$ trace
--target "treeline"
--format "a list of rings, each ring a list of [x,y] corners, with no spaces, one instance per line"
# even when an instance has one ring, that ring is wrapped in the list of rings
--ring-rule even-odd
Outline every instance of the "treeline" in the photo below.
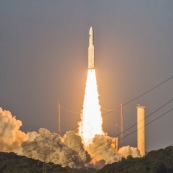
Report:
[[[13,153],[4,153],[0,152],[0,173],[95,173],[97,172],[96,169],[91,168],[87,169],[74,169],[67,167],[61,167],[61,165],[57,165],[52,163],[47,163],[47,164],[40,161],[28,158],[24,156],[19,156]]]
[[[46,164],[40,161],[31,159],[23,156],[19,156],[13,153],[0,153],[0,173],[173,173],[173,147],[171,146],[164,149],[160,149],[156,151],[152,151],[148,153],[145,157],[139,158],[133,158],[130,156],[126,159],[123,158],[120,162],[115,163],[107,165],[100,170],[97,170],[93,168],[88,168],[74,169],[67,167],[61,167],[61,165],[56,165],[52,163],[50,163]]]
[[[145,156],[141,158],[133,158],[130,156],[126,159],[123,158],[120,162],[115,163],[107,165],[101,169],[98,173],[173,173],[173,147],[171,146],[164,149],[160,149],[156,151],[152,151],[150,152]]]

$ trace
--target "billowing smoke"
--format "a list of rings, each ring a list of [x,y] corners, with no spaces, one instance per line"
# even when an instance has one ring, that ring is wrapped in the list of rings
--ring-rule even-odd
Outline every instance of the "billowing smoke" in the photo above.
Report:
[[[10,150],[14,148],[20,147],[22,143],[28,139],[28,135],[23,132],[20,130],[19,130],[22,125],[22,122],[20,120],[16,120],[16,117],[12,116],[11,112],[4,110],[3,111],[1,107],[0,109],[0,151],[6,151]]]
[[[113,138],[110,137],[106,135],[95,135],[94,139],[93,137],[93,142],[89,146],[87,149],[92,158],[94,163],[100,162],[102,160],[107,164],[119,161],[122,157],[116,153],[116,147],[113,142]]]
[[[90,162],[90,157],[88,153],[84,149],[84,147],[81,141],[81,138],[75,132],[71,131],[68,132],[62,137],[55,133],[49,133],[51,132],[46,129],[42,128],[40,128],[38,134],[34,133],[36,134],[31,133],[31,134],[33,141],[29,141],[25,142],[22,144],[23,154],[24,155],[28,157],[40,160],[46,162],[52,162],[56,164],[59,164],[63,166],[78,167],[84,166],[85,163]]]
[[[84,146],[81,137],[76,133],[72,131],[68,131],[64,136],[61,136],[56,133],[51,133],[48,129],[40,128],[38,132],[33,132],[25,133],[18,129],[22,126],[22,122],[13,117],[9,111],[3,111],[0,107],[0,151],[12,151],[20,155],[23,155],[30,158],[37,159],[44,162],[52,162],[56,164],[59,164],[63,166],[75,167],[76,168],[86,166],[92,166],[100,168],[107,164],[119,161],[122,157],[126,157],[131,154],[134,157],[140,157],[138,149],[128,146],[123,147],[118,150],[117,149],[115,138],[110,137],[105,134],[99,135],[95,135],[92,142],[89,146]]]
[[[133,157],[140,157],[140,153],[138,149],[133,147],[127,146],[125,146],[123,147],[118,150],[118,154],[123,155],[121,156],[127,158],[127,156],[131,155]]]

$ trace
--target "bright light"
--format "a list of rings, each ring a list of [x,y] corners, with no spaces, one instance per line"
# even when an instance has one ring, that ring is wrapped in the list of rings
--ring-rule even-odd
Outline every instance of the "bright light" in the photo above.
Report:
[[[92,140],[96,134],[103,134],[102,125],[102,119],[99,102],[99,96],[97,88],[97,84],[95,71],[94,69],[92,70],[88,70],[87,82],[86,83],[85,93],[83,107],[81,118],[81,122],[79,124],[79,134],[83,139],[85,146],[88,146],[92,141]]]

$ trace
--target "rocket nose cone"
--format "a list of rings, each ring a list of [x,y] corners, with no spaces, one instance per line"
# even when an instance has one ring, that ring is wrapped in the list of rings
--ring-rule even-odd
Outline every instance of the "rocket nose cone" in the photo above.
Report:
[[[89,35],[92,35],[93,33],[93,27],[91,26],[89,31]]]

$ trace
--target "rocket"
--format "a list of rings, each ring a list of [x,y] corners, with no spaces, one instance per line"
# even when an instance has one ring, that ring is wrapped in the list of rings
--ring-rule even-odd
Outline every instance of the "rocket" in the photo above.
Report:
[[[94,69],[95,68],[94,65],[94,32],[92,27],[91,25],[89,32],[89,40],[88,55],[88,69]]]

